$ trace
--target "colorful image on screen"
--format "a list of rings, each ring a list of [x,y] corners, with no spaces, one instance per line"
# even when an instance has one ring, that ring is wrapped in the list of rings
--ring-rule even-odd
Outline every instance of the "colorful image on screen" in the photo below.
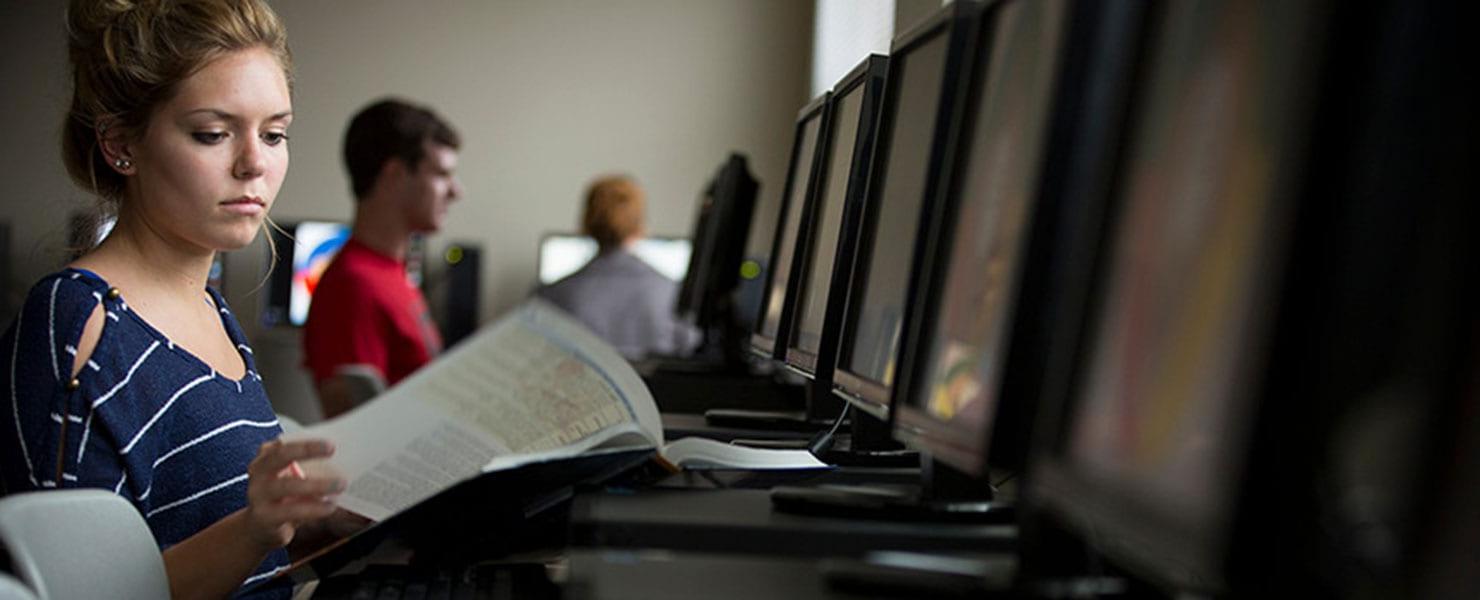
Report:
[[[297,225],[293,232],[295,240],[292,252],[292,278],[289,302],[289,321],[294,325],[302,325],[306,320],[312,295],[323,273],[338,252],[349,238],[351,228],[345,223],[305,221]]]

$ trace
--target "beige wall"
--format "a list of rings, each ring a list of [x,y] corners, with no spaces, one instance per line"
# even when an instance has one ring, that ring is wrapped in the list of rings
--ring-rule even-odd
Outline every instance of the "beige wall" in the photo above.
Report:
[[[272,215],[281,222],[309,218],[348,219],[351,213],[348,185],[338,158],[340,137],[350,114],[374,98],[392,93],[431,104],[458,127],[466,140],[459,171],[467,194],[453,209],[446,230],[428,241],[433,252],[455,239],[481,244],[484,250],[482,319],[491,319],[520,301],[534,282],[535,246],[542,231],[574,230],[582,187],[595,174],[617,171],[633,174],[649,189],[649,226],[653,233],[687,235],[697,191],[732,148],[749,155],[763,195],[779,193],[796,109],[806,102],[813,3],[788,0],[505,1],[441,0],[430,2],[324,0],[273,4],[288,25],[297,68],[291,169]],[[67,93],[61,3],[7,2],[0,6],[0,85],[6,100],[0,115],[0,157],[9,172],[0,218],[12,223],[12,254],[17,264],[7,289],[16,295],[38,277],[61,265],[63,219],[87,197],[69,184],[58,158],[57,131]],[[254,319],[261,294],[252,294],[267,252],[260,244],[234,253],[228,262],[228,296],[258,346],[259,362],[275,401],[292,405],[306,398],[294,331],[258,331]]]

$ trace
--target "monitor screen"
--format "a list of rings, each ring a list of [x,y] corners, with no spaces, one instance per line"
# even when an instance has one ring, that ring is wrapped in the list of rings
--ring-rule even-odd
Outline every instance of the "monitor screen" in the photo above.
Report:
[[[832,275],[839,244],[849,180],[863,107],[866,86],[859,85],[839,96],[834,96],[829,133],[831,141],[824,150],[824,175],[814,193],[817,199],[813,209],[815,217],[808,232],[811,244],[800,273],[797,321],[792,336],[792,347],[814,355],[819,352]]]
[[[701,292],[701,283],[706,271],[705,262],[708,258],[707,251],[713,246],[707,241],[710,234],[708,223],[713,219],[714,205],[714,191],[715,179],[711,178],[701,190],[696,199],[697,208],[693,220],[693,224],[690,230],[696,251],[691,254],[689,267],[684,278],[681,282],[678,297],[676,301],[675,312],[686,318],[693,318],[700,300],[698,296]]]
[[[275,253],[269,249],[270,268],[262,316],[263,324],[269,326],[287,325],[300,327],[306,321],[312,296],[324,271],[350,235],[350,226],[345,223],[325,221],[305,221],[297,223],[283,223],[280,230],[276,228],[269,230]]]
[[[302,221],[293,228],[293,241],[291,253],[291,279],[288,308],[288,323],[299,327],[306,321],[312,296],[324,271],[350,236],[350,226],[344,223],[319,221]]]
[[[540,285],[550,285],[576,272],[596,255],[598,248],[594,239],[580,234],[557,233],[544,235],[540,241],[537,270]],[[666,277],[676,282],[683,280],[688,267],[692,250],[689,240],[683,238],[652,236],[640,239],[630,251]]]
[[[1015,301],[1026,254],[1027,232],[1035,210],[1049,123],[1054,79],[1065,20],[1064,1],[1008,3],[998,10],[988,35],[985,70],[967,108],[969,132],[956,151],[954,180],[930,237],[937,241],[918,310],[924,311],[912,374],[899,423],[914,432],[915,442],[960,469],[978,473],[1002,402],[1032,402],[1032,398],[1001,398],[1001,369],[1010,346]]]
[[[783,310],[792,267],[793,257],[811,182],[819,137],[821,133],[823,112],[820,108],[806,115],[800,125],[794,150],[784,210],[779,224],[770,272],[770,280],[763,300],[759,331],[760,336],[774,344],[781,331]],[[769,353],[775,348],[760,348]]]
[[[860,379],[884,386],[892,385],[919,220],[925,205],[926,181],[948,50],[948,29],[932,29],[926,37],[892,55],[879,136],[869,184],[868,215],[864,218],[848,308],[843,327],[837,363],[839,374],[856,376],[843,379],[845,389]],[[869,395],[878,411],[887,410],[888,393],[885,389]]]
[[[768,281],[773,250],[777,241],[784,206],[785,191],[784,187],[767,188],[764,194],[757,194],[750,232],[745,245],[744,255],[740,270],[741,282],[736,294],[738,324],[755,351],[754,333],[759,331],[761,314]]]
[[[1250,42],[1264,32],[1258,20],[1181,6],[1170,12],[1128,163],[1123,219],[1117,233],[1085,388],[1070,437],[1069,456],[1078,465],[1188,516],[1205,517],[1217,511],[1217,501],[1228,496],[1231,430],[1244,392],[1235,386],[1260,294],[1266,283],[1260,272],[1261,225],[1271,207],[1272,161],[1280,152],[1269,143],[1280,136],[1277,94],[1263,83],[1282,71],[1279,54],[1258,51]],[[1229,45],[1221,50],[1209,38]]]
[[[1045,463],[1046,500],[1091,521],[1118,548],[1117,557],[1171,585],[1201,585],[1218,572],[1244,459],[1248,456],[1248,429],[1259,386],[1252,382],[1272,304],[1273,272],[1292,198],[1281,198],[1281,179],[1297,148],[1290,133],[1297,128],[1313,8],[1305,3],[1172,3],[1151,23],[1148,49],[1115,191],[1120,205],[1107,242],[1097,308],[1076,369],[1076,390],[1060,441]]]

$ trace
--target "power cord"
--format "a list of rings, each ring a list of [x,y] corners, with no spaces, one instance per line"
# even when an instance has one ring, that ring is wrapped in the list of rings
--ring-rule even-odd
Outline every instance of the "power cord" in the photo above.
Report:
[[[830,428],[819,433],[814,436],[808,441],[807,448],[810,453],[819,458],[833,446],[835,439],[835,435],[838,429],[846,420],[852,405],[849,403],[844,403],[843,409],[833,423]]]

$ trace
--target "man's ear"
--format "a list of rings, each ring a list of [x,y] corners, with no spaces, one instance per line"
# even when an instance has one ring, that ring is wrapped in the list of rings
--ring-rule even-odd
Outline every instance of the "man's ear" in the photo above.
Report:
[[[379,177],[381,184],[395,186],[406,179],[410,172],[404,160],[398,157],[391,157],[383,163]]]
[[[115,121],[108,120],[99,122],[96,129],[97,143],[108,166],[117,172],[124,175],[132,175],[135,171],[135,165],[131,139]]]

